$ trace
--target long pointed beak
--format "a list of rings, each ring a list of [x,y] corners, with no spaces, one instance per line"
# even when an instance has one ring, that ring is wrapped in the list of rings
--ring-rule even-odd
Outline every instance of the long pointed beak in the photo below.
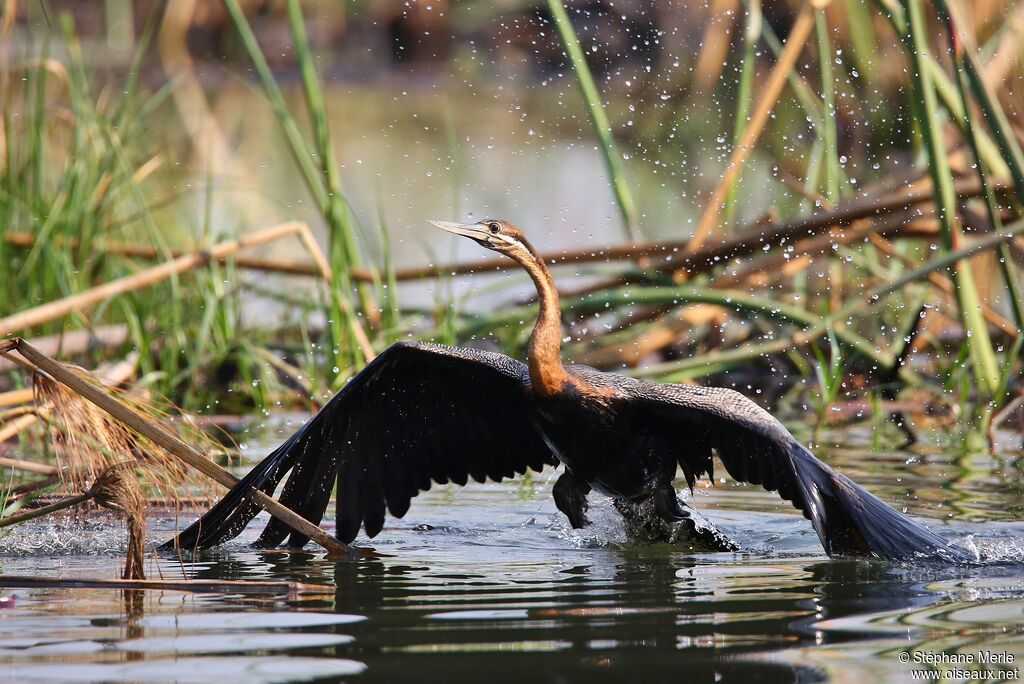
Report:
[[[458,235],[476,239],[484,238],[488,235],[485,230],[477,224],[463,224],[459,223],[435,220],[430,220],[429,223],[445,231]]]

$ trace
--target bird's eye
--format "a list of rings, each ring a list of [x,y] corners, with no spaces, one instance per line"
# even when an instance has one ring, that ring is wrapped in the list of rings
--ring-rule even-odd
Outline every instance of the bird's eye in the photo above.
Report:
[[[491,222],[488,227],[489,227],[490,233],[495,234],[499,233],[500,229],[500,225],[495,222]]]

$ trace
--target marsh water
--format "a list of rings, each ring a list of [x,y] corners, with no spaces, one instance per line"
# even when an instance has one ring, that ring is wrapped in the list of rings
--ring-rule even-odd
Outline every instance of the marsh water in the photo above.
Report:
[[[1003,680],[1019,678],[1024,660],[1024,470],[1017,451],[961,457],[937,433],[909,452],[871,448],[869,431],[849,431],[822,439],[816,450],[837,467],[942,533],[977,548],[996,560],[974,568],[826,559],[807,521],[773,495],[723,479],[692,494],[694,504],[743,547],[739,553],[692,553],[689,549],[629,544],[608,501],[595,500],[590,529],[571,531],[550,500],[551,472],[508,483],[436,488],[419,497],[404,520],[391,520],[377,539],[357,542],[378,552],[371,560],[332,562],[313,552],[258,552],[247,546],[261,527],[254,523],[240,539],[196,558],[151,555],[146,567],[149,578],[286,580],[302,586],[286,596],[84,589],[3,589],[0,604],[0,678],[9,681],[256,681],[345,680],[368,682],[423,681],[767,681],[900,681],[912,678],[915,661],[946,653],[986,653],[1003,663],[973,666]],[[70,518],[19,527],[0,540],[0,566],[4,574],[110,578],[118,576],[124,543],[120,524]],[[150,541],[168,539],[176,521],[165,515],[151,518]],[[251,442],[251,454],[271,447]]]
[[[332,562],[313,552],[259,552],[248,547],[260,528],[259,519],[238,539],[211,553],[183,558],[152,552],[146,566],[149,578],[284,580],[302,585],[288,595],[84,589],[1,589],[0,594],[0,681],[196,682],[350,680],[359,682],[600,681],[879,681],[908,679],[929,665],[903,662],[942,653],[985,653],[1004,662],[985,666],[993,679],[1019,679],[1024,659],[1024,466],[1017,443],[993,454],[962,456],[947,434],[932,433],[909,452],[878,447],[867,429],[828,435],[814,450],[842,471],[944,534],[984,551],[993,561],[972,568],[827,559],[808,522],[774,495],[724,479],[691,495],[696,506],[742,547],[738,553],[695,553],[685,548],[631,544],[608,501],[593,500],[591,528],[571,531],[550,500],[551,471],[505,484],[438,487],[418,497],[404,520],[390,520],[379,538],[357,542],[378,552],[371,560]],[[499,92],[454,101],[400,88],[380,94],[349,90],[332,105],[346,140],[339,154],[365,251],[375,255],[374,227],[387,224],[397,265],[483,257],[470,243],[436,242],[423,220],[497,214],[514,218],[544,250],[604,244],[624,239],[597,149],[582,133],[588,124],[570,112],[553,117],[564,130],[557,133],[530,99]],[[317,225],[283,145],[274,137],[274,119],[242,87],[210,99],[226,130],[238,130],[237,162],[211,171],[225,188],[211,210],[215,225],[264,224],[299,217]],[[110,578],[120,576],[125,534],[118,522],[67,518],[23,525],[0,538],[0,571],[7,575]],[[675,172],[632,149],[626,165],[634,177],[645,237],[686,237],[701,206],[698,195],[718,178],[712,132],[690,141],[703,151]],[[761,183],[766,172],[756,155],[738,193],[738,217],[752,219],[770,205]],[[153,514],[149,541],[163,542],[198,510],[180,519]],[[403,287],[403,305],[419,305],[439,296],[432,283]],[[454,290],[491,295],[500,278],[454,281]],[[281,434],[247,440],[254,459],[280,442]],[[525,277],[510,283],[528,293]]]

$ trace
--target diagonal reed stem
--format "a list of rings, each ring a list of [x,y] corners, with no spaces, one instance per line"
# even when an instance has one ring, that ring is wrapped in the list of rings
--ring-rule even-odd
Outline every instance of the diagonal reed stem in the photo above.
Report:
[[[786,83],[789,74],[814,26],[813,2],[807,1],[803,5],[789,34],[785,48],[773,68],[759,98],[741,139],[734,149],[728,161],[722,178],[714,189],[695,229],[688,251],[696,251],[706,242],[718,220],[724,202],[728,193],[765,126],[772,110]]]
[[[147,269],[135,274],[114,280],[57,301],[44,304],[13,314],[0,320],[0,337],[24,330],[96,304],[117,295],[137,290],[167,279],[213,261],[220,260],[245,248],[267,243],[291,235],[300,233],[304,223],[290,222],[274,226],[231,240],[220,243],[210,248],[181,256],[166,263]]]
[[[158,424],[146,418],[123,403],[69,370],[64,365],[45,355],[23,339],[14,338],[0,341],[0,355],[15,351],[73,391],[105,411],[128,427],[223,486],[233,488],[240,480],[206,457]],[[315,541],[330,553],[349,556],[359,553],[348,545],[328,534],[318,526],[299,515],[262,491],[252,488],[247,494],[253,501],[294,530]]]

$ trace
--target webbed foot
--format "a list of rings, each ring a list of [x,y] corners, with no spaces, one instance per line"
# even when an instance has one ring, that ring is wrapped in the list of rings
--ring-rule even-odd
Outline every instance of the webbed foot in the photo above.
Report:
[[[569,519],[571,526],[575,529],[580,529],[586,526],[589,522],[585,515],[588,505],[586,497],[592,489],[587,483],[577,479],[570,471],[565,470],[556,482],[552,491],[556,506]]]
[[[693,511],[679,500],[673,489],[666,488],[658,491],[649,498],[639,502],[616,498],[612,503],[625,520],[627,534],[630,539],[644,543],[665,543],[695,547],[709,551],[737,551],[740,547],[703,517],[692,515]]]

